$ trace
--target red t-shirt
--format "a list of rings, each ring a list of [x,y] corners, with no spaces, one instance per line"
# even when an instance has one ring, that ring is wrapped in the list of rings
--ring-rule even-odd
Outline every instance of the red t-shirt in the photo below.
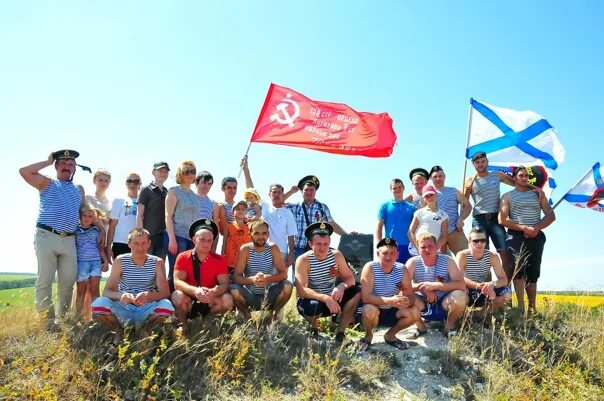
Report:
[[[226,258],[211,251],[206,260],[200,263],[200,276],[201,286],[209,288],[215,287],[218,283],[217,279],[217,275],[222,274],[227,275],[228,273]],[[184,280],[188,285],[197,286],[193,269],[193,250],[188,250],[181,253],[177,256],[174,269],[186,273],[186,279]]]

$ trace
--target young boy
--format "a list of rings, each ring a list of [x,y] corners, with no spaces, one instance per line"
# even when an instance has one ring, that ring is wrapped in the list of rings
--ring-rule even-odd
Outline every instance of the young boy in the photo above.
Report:
[[[243,244],[251,242],[251,238],[249,229],[245,222],[248,205],[245,201],[241,200],[233,206],[233,214],[235,219],[232,223],[228,223],[225,232],[223,240],[222,254],[226,256],[229,272],[232,272],[235,266],[239,250]]]

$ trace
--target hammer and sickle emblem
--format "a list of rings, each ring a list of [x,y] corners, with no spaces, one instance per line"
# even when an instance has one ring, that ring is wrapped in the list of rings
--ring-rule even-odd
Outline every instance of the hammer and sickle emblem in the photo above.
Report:
[[[276,121],[282,124],[286,124],[293,128],[294,122],[299,116],[300,111],[299,106],[295,101],[291,99],[291,94],[288,93],[281,103],[276,106],[277,112],[271,115],[270,118],[271,121]],[[288,110],[288,105],[292,105],[294,109],[291,115]]]

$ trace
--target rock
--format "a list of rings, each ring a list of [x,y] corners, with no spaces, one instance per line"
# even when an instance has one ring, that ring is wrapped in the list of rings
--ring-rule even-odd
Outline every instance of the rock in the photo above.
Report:
[[[419,358],[419,359],[421,363],[426,363],[430,361],[430,357],[426,355],[424,355]]]
[[[450,398],[451,397],[453,393],[452,390],[446,387],[439,385],[438,384],[438,388],[441,394],[441,395],[446,396]]]
[[[428,372],[422,368],[419,368],[418,371],[420,374],[427,374]]]

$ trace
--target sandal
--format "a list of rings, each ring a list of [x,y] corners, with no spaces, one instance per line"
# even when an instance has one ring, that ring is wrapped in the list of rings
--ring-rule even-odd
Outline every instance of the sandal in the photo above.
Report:
[[[409,348],[410,346],[409,344],[397,338],[391,341],[384,339],[385,343],[397,349],[401,350],[405,350]]]
[[[372,344],[371,340],[367,340],[366,338],[362,338],[359,340],[358,347],[358,351],[360,352],[368,351]]]
[[[458,335],[458,331],[454,329],[443,329],[442,334],[447,338],[449,338],[454,337]]]
[[[415,340],[422,336],[426,335],[427,333],[427,329],[414,329],[406,338],[411,340]]]

